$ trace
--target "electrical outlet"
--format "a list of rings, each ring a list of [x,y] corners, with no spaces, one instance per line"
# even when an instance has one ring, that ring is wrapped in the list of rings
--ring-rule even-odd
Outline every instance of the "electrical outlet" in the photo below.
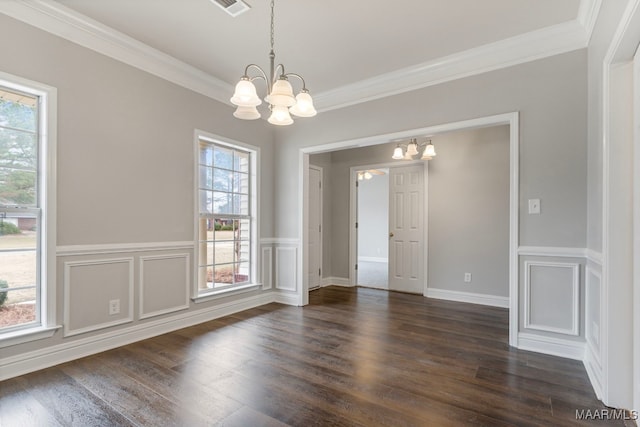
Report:
[[[113,315],[121,313],[120,312],[120,300],[118,299],[114,299],[116,300],[110,300],[109,303],[109,315]]]
[[[540,214],[541,206],[541,204],[540,199],[529,199],[528,202],[529,206],[528,213],[531,214]]]
[[[465,273],[464,276],[464,282],[466,283],[470,283],[472,281],[472,277],[471,273]]]

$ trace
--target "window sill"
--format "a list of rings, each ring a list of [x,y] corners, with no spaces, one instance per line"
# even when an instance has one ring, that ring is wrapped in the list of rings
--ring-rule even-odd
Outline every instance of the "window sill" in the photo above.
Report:
[[[59,325],[58,326],[48,327],[37,327],[20,330],[3,334],[0,334],[0,348],[12,346],[38,340],[52,337],[56,331],[63,326]]]
[[[253,284],[253,283],[228,289],[218,290],[214,290],[205,294],[200,295],[191,299],[195,303],[200,303],[218,299],[239,294],[241,294],[261,289],[262,288],[262,284]]]

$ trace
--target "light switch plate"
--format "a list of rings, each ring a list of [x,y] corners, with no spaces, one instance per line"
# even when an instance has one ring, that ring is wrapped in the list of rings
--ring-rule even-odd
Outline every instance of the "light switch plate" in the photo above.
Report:
[[[540,203],[541,205],[540,199],[529,199],[528,202],[529,206],[528,213],[531,214],[540,214]]]

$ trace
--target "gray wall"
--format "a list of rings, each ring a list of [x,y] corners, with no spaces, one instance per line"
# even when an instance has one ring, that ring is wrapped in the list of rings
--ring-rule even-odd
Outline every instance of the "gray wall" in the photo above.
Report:
[[[533,246],[586,247],[587,167],[586,130],[587,78],[586,67],[587,55],[585,49],[446,83],[339,110],[321,113],[312,121],[301,121],[292,127],[277,130],[276,186],[279,190],[275,206],[276,234],[283,237],[298,237],[298,190],[298,150],[304,147],[470,119],[514,111],[520,111],[520,245]],[[526,200],[534,197],[542,199],[544,214],[533,217],[526,214]]]
[[[507,297],[509,293],[509,126],[500,126],[467,131],[456,132],[432,138],[438,154],[428,165],[428,287],[434,288]],[[472,283],[464,283],[464,272],[472,273]]]
[[[260,208],[260,234],[265,237],[273,237],[273,134],[264,121],[246,122],[233,119],[230,107],[139,70],[0,14],[0,71],[56,87],[58,91],[57,180],[57,245],[119,245],[194,241],[194,128],[261,147],[262,166],[259,179],[262,192]],[[139,306],[129,299],[129,289],[133,286],[136,298],[146,290],[155,289],[150,295],[164,295],[155,282],[138,281],[139,266],[144,265],[150,274],[180,277],[180,281],[165,284],[186,289],[185,266],[191,268],[184,255],[193,257],[192,249],[182,248],[161,251],[94,255],[58,256],[57,268],[58,324],[62,324],[65,310],[70,310],[71,326],[77,329],[104,322],[98,318],[95,323],[82,313],[102,312],[111,296],[93,292],[85,293],[81,304],[76,304],[77,293],[70,297],[72,305],[64,305],[65,262],[89,262],[88,267],[75,265],[72,271],[70,290],[86,291],[78,283],[95,286],[87,277],[98,277],[106,267],[111,267],[108,274],[115,280],[121,277],[123,267],[135,272],[133,283],[125,283],[115,296],[122,299],[122,310]],[[76,339],[62,338],[59,330],[53,338],[1,349],[4,357]],[[98,258],[116,258],[131,257],[131,263],[91,264]],[[165,267],[159,267],[147,257],[160,254],[170,256]],[[187,310],[194,311],[214,306],[214,302],[197,304],[187,301]],[[148,298],[143,307],[150,311],[159,304]],[[137,316],[128,326],[142,323]]]

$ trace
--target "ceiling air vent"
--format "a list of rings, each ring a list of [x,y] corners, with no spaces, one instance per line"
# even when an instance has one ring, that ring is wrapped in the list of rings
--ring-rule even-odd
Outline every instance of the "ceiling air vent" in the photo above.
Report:
[[[235,17],[249,10],[250,6],[246,3],[241,0],[211,0],[211,2],[217,5],[233,17]]]

